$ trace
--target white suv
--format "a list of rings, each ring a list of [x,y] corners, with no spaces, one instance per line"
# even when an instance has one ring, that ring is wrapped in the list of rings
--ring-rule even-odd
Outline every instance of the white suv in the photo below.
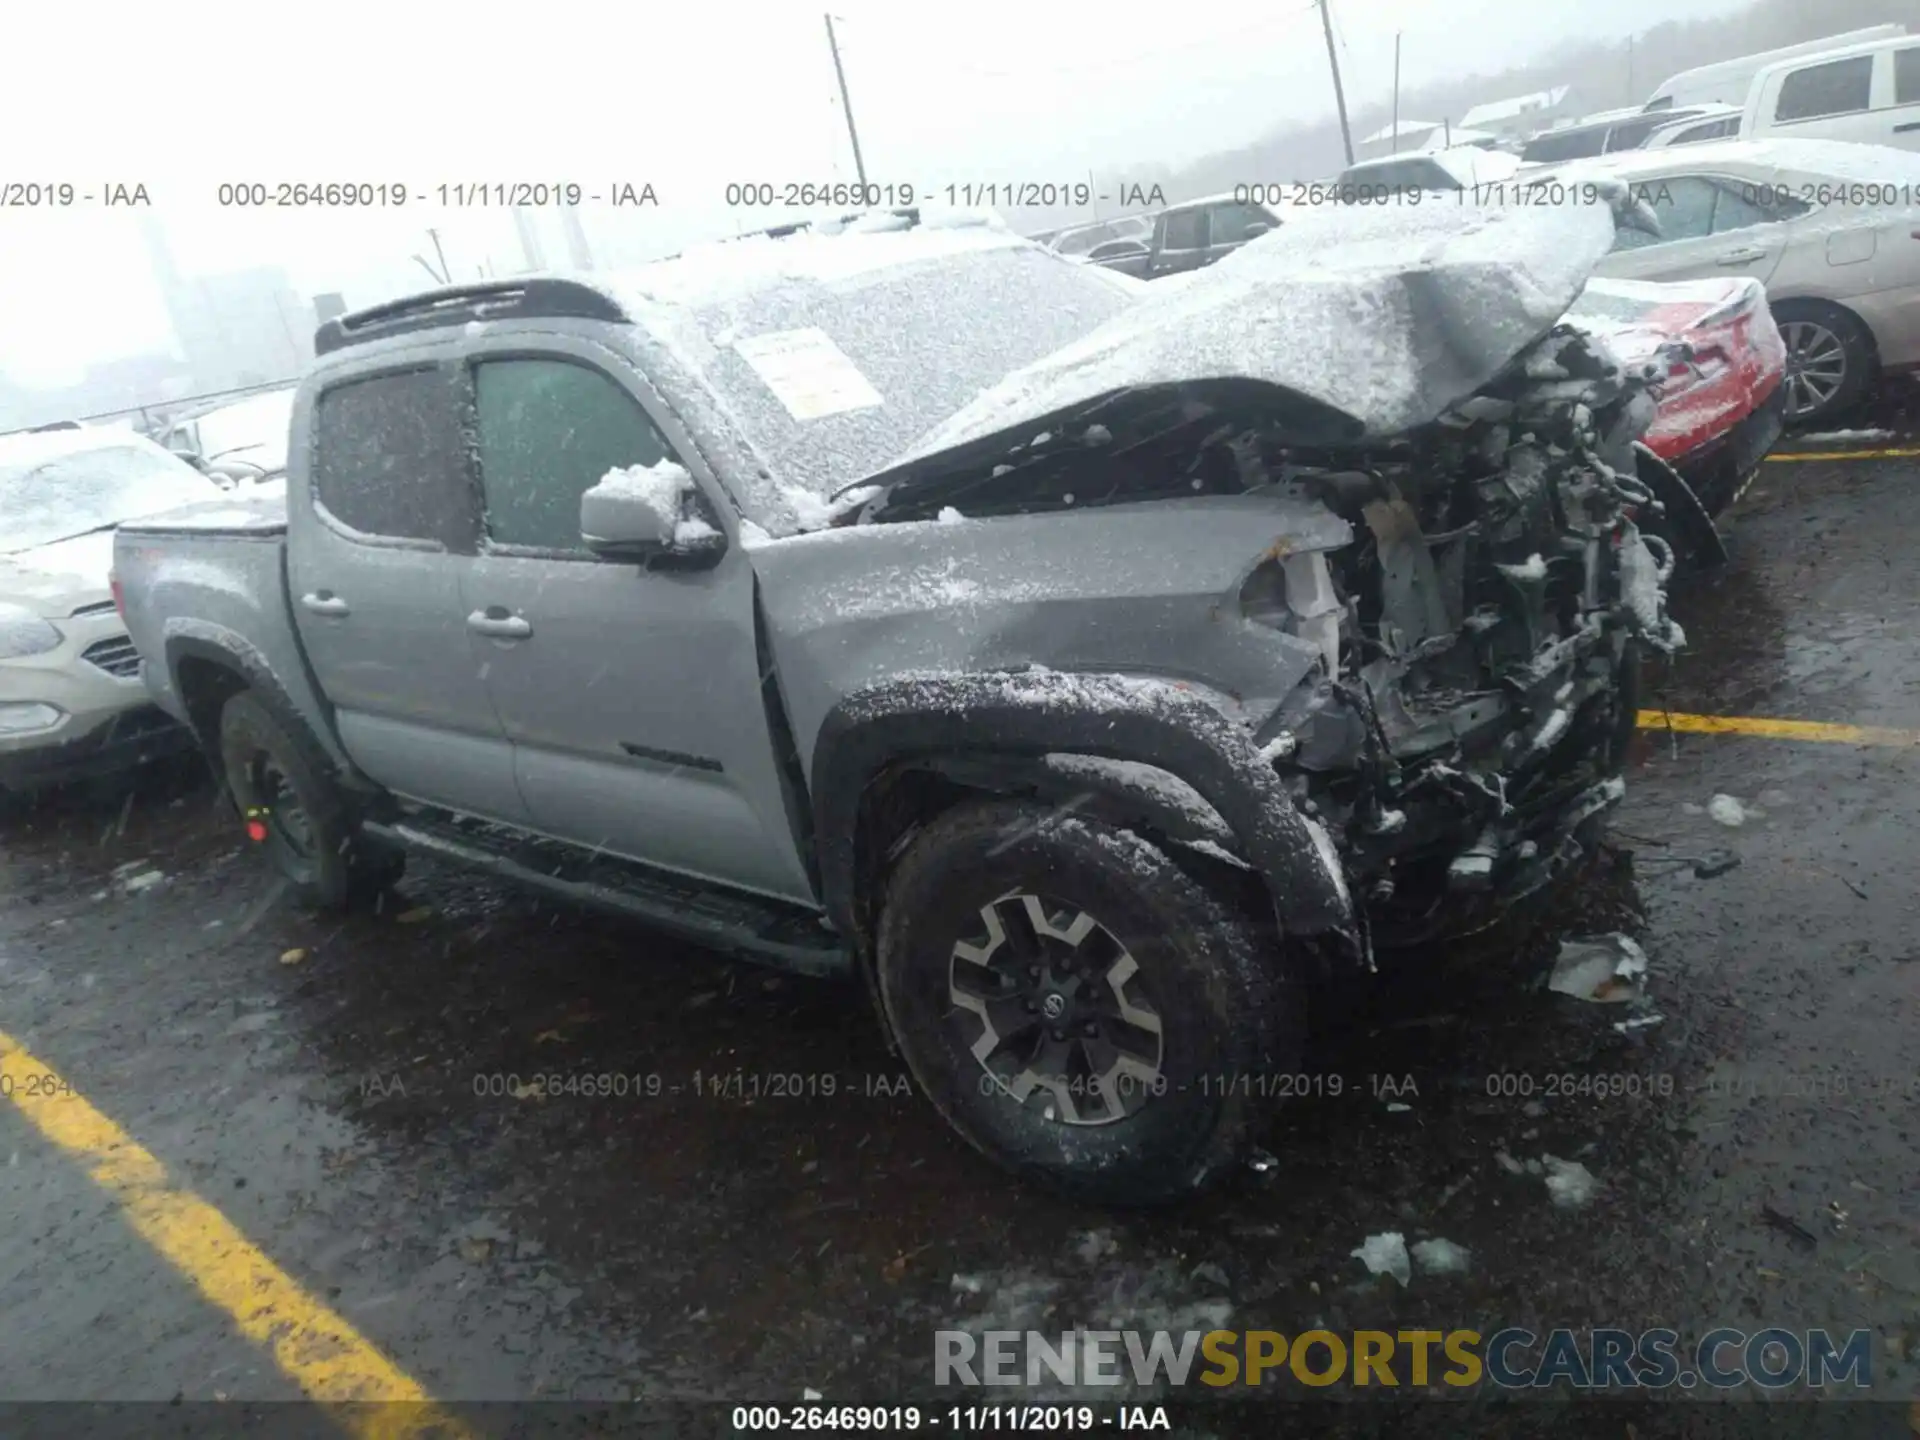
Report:
[[[75,429],[0,437],[0,791],[23,790],[130,766],[189,741],[187,735],[151,704],[139,677],[139,658],[117,611],[109,580],[114,529],[119,522],[220,496],[217,485],[144,437],[117,430]]]

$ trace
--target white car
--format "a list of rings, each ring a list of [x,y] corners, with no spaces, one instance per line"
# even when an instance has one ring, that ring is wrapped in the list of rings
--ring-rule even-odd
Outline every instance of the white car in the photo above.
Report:
[[[120,617],[109,579],[117,523],[220,497],[217,485],[166,450],[138,435],[103,428],[0,436],[0,791],[20,791],[120,769],[191,743],[189,735],[153,706],[139,676],[139,656]]]
[[[1341,203],[1376,203],[1390,194],[1402,192],[1472,192],[1477,188],[1496,187],[1513,177],[1522,168],[1519,158],[1503,151],[1489,150],[1471,145],[1457,145],[1450,148],[1387,156],[1350,165],[1327,187]]]
[[[1623,228],[1599,275],[1659,281],[1745,275],[1761,281],[1788,349],[1786,416],[1794,424],[1824,420],[1855,404],[1876,375],[1920,369],[1920,155],[1884,146],[1810,140],[1712,142],[1602,157],[1525,177],[1543,200],[1578,193],[1581,180],[1607,175],[1627,182],[1656,215],[1661,234]]]
[[[285,477],[295,390],[289,387],[248,397],[178,420],[161,435],[161,443],[175,453],[189,459],[224,486],[255,484]]]

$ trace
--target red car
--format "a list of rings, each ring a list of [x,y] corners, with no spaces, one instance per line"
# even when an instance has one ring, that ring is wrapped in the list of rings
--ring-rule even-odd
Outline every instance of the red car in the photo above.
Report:
[[[1709,516],[1720,514],[1742,495],[1781,433],[1784,421],[1786,351],[1759,282],[1742,276],[1664,283],[1596,278],[1590,282],[1567,315],[1568,321],[1604,335],[1623,362],[1661,364],[1667,373],[1655,392],[1659,409],[1644,442],[1684,478]]]

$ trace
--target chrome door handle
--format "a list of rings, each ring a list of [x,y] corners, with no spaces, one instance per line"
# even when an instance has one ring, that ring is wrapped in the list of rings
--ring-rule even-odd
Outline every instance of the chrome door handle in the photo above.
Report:
[[[1742,264],[1756,262],[1765,258],[1768,252],[1760,247],[1748,247],[1727,252],[1716,257],[1715,263],[1723,265]]]
[[[520,639],[532,635],[532,628],[529,622],[523,618],[506,613],[502,607],[490,607],[486,610],[476,610],[467,617],[467,624],[470,629],[479,634],[498,639]]]
[[[301,596],[301,605],[313,614],[329,617],[343,617],[350,614],[350,607],[346,601],[328,591],[307,592]]]

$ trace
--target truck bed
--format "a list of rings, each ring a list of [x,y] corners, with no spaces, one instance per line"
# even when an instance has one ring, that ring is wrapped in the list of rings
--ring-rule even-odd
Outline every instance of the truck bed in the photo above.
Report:
[[[180,665],[194,655],[221,656],[263,685],[276,685],[297,714],[313,718],[325,713],[295,630],[286,582],[286,501],[282,487],[261,493],[243,492],[121,525],[116,535],[114,565],[129,634],[142,655],[142,678],[156,703],[181,721],[211,723],[218,718],[190,716],[176,689]],[[346,764],[326,725],[315,725],[315,736],[337,763]]]

